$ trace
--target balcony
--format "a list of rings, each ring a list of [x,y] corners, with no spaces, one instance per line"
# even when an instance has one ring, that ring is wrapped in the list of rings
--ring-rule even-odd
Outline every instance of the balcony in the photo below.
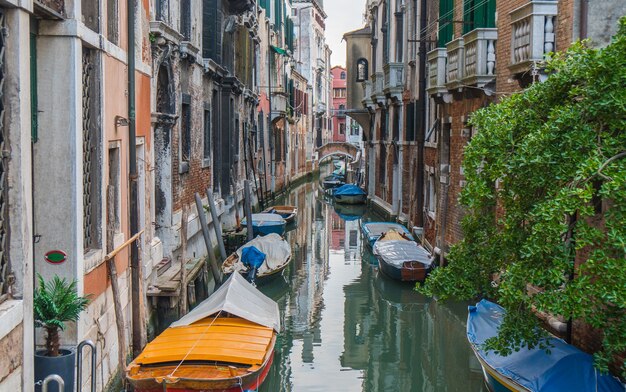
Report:
[[[384,89],[383,91],[387,97],[389,97],[396,101],[402,101],[402,95],[404,88],[403,76],[404,72],[404,63],[387,63],[384,67]]]
[[[437,48],[427,53],[428,68],[427,91],[429,95],[441,96],[448,92],[445,85],[446,81],[446,68],[447,52],[445,48]]]
[[[464,76],[464,41],[462,37],[449,42],[446,46],[447,54],[446,79],[447,77],[446,86],[450,91],[462,87],[462,80]]]
[[[495,72],[496,60],[495,45],[497,38],[497,29],[493,28],[478,28],[468,33],[463,36],[464,44],[464,68],[462,81],[464,85],[475,85],[481,88],[491,81],[495,79]]]
[[[384,92],[384,75],[382,72],[378,72],[371,76],[372,82],[372,93],[371,98],[374,103],[380,106],[384,106],[386,102],[386,98]]]
[[[65,15],[65,0],[34,0],[33,4],[34,4],[37,14],[44,16],[47,18],[58,19],[62,19]]]
[[[316,61],[317,69],[320,72],[324,71],[326,67],[326,63],[324,59],[320,58],[317,58],[317,63]]]
[[[523,73],[531,69],[534,63],[543,61],[545,54],[554,51],[555,38],[554,29],[554,19],[557,13],[557,1],[532,1],[524,6],[513,10],[509,15],[511,19],[512,32],[511,62],[509,69],[515,74]]]
[[[287,114],[287,107],[288,101],[286,92],[281,91],[272,92],[271,99],[271,121],[273,122],[281,118],[285,118]]]
[[[368,80],[362,82],[363,94],[364,99],[361,101],[363,105],[367,108],[372,109],[374,109],[374,103],[371,97],[372,95],[372,90],[373,86],[372,81]]]

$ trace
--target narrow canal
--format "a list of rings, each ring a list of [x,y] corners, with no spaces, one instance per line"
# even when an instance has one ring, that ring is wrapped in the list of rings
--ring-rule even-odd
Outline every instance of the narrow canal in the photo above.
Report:
[[[287,233],[293,252],[293,262],[283,279],[260,289],[279,303],[284,330],[280,336],[271,373],[261,388],[262,392],[357,391],[485,391],[480,367],[465,338],[467,304],[437,302],[416,293],[412,286],[393,281],[380,273],[374,258],[361,239],[360,222],[380,219],[363,207],[335,207],[324,195],[317,182],[302,184],[286,196],[285,203],[297,206],[299,211],[297,228]]]

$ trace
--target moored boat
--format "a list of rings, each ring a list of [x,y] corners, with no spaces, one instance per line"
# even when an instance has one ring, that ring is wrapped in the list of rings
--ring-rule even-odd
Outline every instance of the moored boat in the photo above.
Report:
[[[259,213],[257,214],[252,214],[252,220],[253,234],[255,237],[259,235],[263,236],[269,234],[274,233],[278,234],[282,236],[285,232],[286,220],[277,214],[269,213]],[[241,223],[245,227],[248,221],[244,218]]]
[[[414,241],[410,240],[405,233],[392,230],[380,236],[374,245],[373,252],[379,263],[379,267],[381,271],[390,277],[399,281],[414,282],[423,282],[433,266],[433,257],[428,251]]]
[[[333,190],[333,197],[337,203],[350,204],[364,204],[367,199],[367,193],[360,188],[356,185],[351,184],[347,184],[339,187]]]
[[[211,392],[234,392],[244,390],[256,390],[264,381],[272,364],[277,334],[280,329],[280,317],[278,304],[261,293],[238,274],[233,274],[214,294],[172,325],[146,346],[142,353],[126,368],[126,378],[137,392],[160,392],[165,391],[188,392],[198,391]]]
[[[297,216],[298,211],[297,207],[291,206],[272,206],[261,212],[266,213],[278,214],[288,223],[294,223]]]
[[[291,261],[291,247],[287,241],[277,234],[272,233],[265,236],[260,236],[247,243],[227,258],[222,265],[222,272],[226,275],[230,275],[236,271],[240,274],[247,278],[252,272],[254,276],[247,279],[258,285],[262,285],[280,277]],[[255,248],[255,251],[251,251],[251,248]]]
[[[486,340],[496,336],[506,311],[498,305],[486,300],[482,300],[474,306],[469,307],[467,327],[467,338],[481,365],[486,383],[490,390],[496,392],[520,391],[527,392],[556,392],[560,391],[577,392],[591,391],[598,392],[623,392],[626,388],[617,379],[609,375],[599,373],[593,366],[593,357],[586,353],[556,337],[548,338],[549,352],[538,347],[531,349],[524,347],[505,357],[484,350],[483,346]]]
[[[369,245],[369,246],[373,248],[374,244],[380,237],[384,233],[393,230],[404,233],[409,237],[407,238],[412,238],[410,233],[407,228],[400,224],[393,222],[368,222],[361,225],[361,230]]]

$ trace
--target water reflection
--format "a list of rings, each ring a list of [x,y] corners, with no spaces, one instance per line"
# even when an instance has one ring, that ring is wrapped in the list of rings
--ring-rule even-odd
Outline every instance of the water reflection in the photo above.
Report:
[[[273,366],[261,392],[295,391],[485,391],[479,367],[465,339],[466,304],[442,304],[419,295],[411,286],[398,283],[379,273],[375,259],[363,245],[359,229],[361,219],[375,219],[363,207],[347,210],[330,204],[317,185],[308,183],[298,188],[286,197],[285,204],[296,205],[299,211],[297,228],[286,235],[293,248],[293,263],[285,273],[285,278],[261,289],[279,303],[284,329],[278,342]]]

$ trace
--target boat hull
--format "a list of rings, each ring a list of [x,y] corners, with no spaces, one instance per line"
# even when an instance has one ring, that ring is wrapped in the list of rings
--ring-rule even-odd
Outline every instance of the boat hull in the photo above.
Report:
[[[336,195],[334,196],[337,203],[346,204],[363,204],[365,203],[367,199],[367,195],[361,194],[357,195]]]
[[[512,380],[500,374],[486,363],[476,351],[472,345],[473,351],[481,366],[485,383],[490,391],[491,392],[528,392],[529,390],[517,384]]]
[[[286,223],[255,225],[253,222],[253,234],[255,237],[259,235],[263,236],[274,233],[282,236],[285,232],[286,227]]]
[[[403,263],[402,267],[397,267],[386,262],[381,257],[377,256],[379,267],[382,272],[389,277],[396,280],[406,282],[423,282],[428,274],[429,268],[425,267],[423,264],[416,261],[408,261]]]
[[[249,374],[240,378],[236,377],[231,379],[221,380],[181,380],[174,384],[167,384],[167,389],[162,384],[150,383],[153,385],[135,385],[135,392],[161,392],[165,391],[170,392],[240,392],[243,390],[257,390],[267,377],[271,368],[273,361],[274,353],[273,350],[268,360],[258,371]]]

